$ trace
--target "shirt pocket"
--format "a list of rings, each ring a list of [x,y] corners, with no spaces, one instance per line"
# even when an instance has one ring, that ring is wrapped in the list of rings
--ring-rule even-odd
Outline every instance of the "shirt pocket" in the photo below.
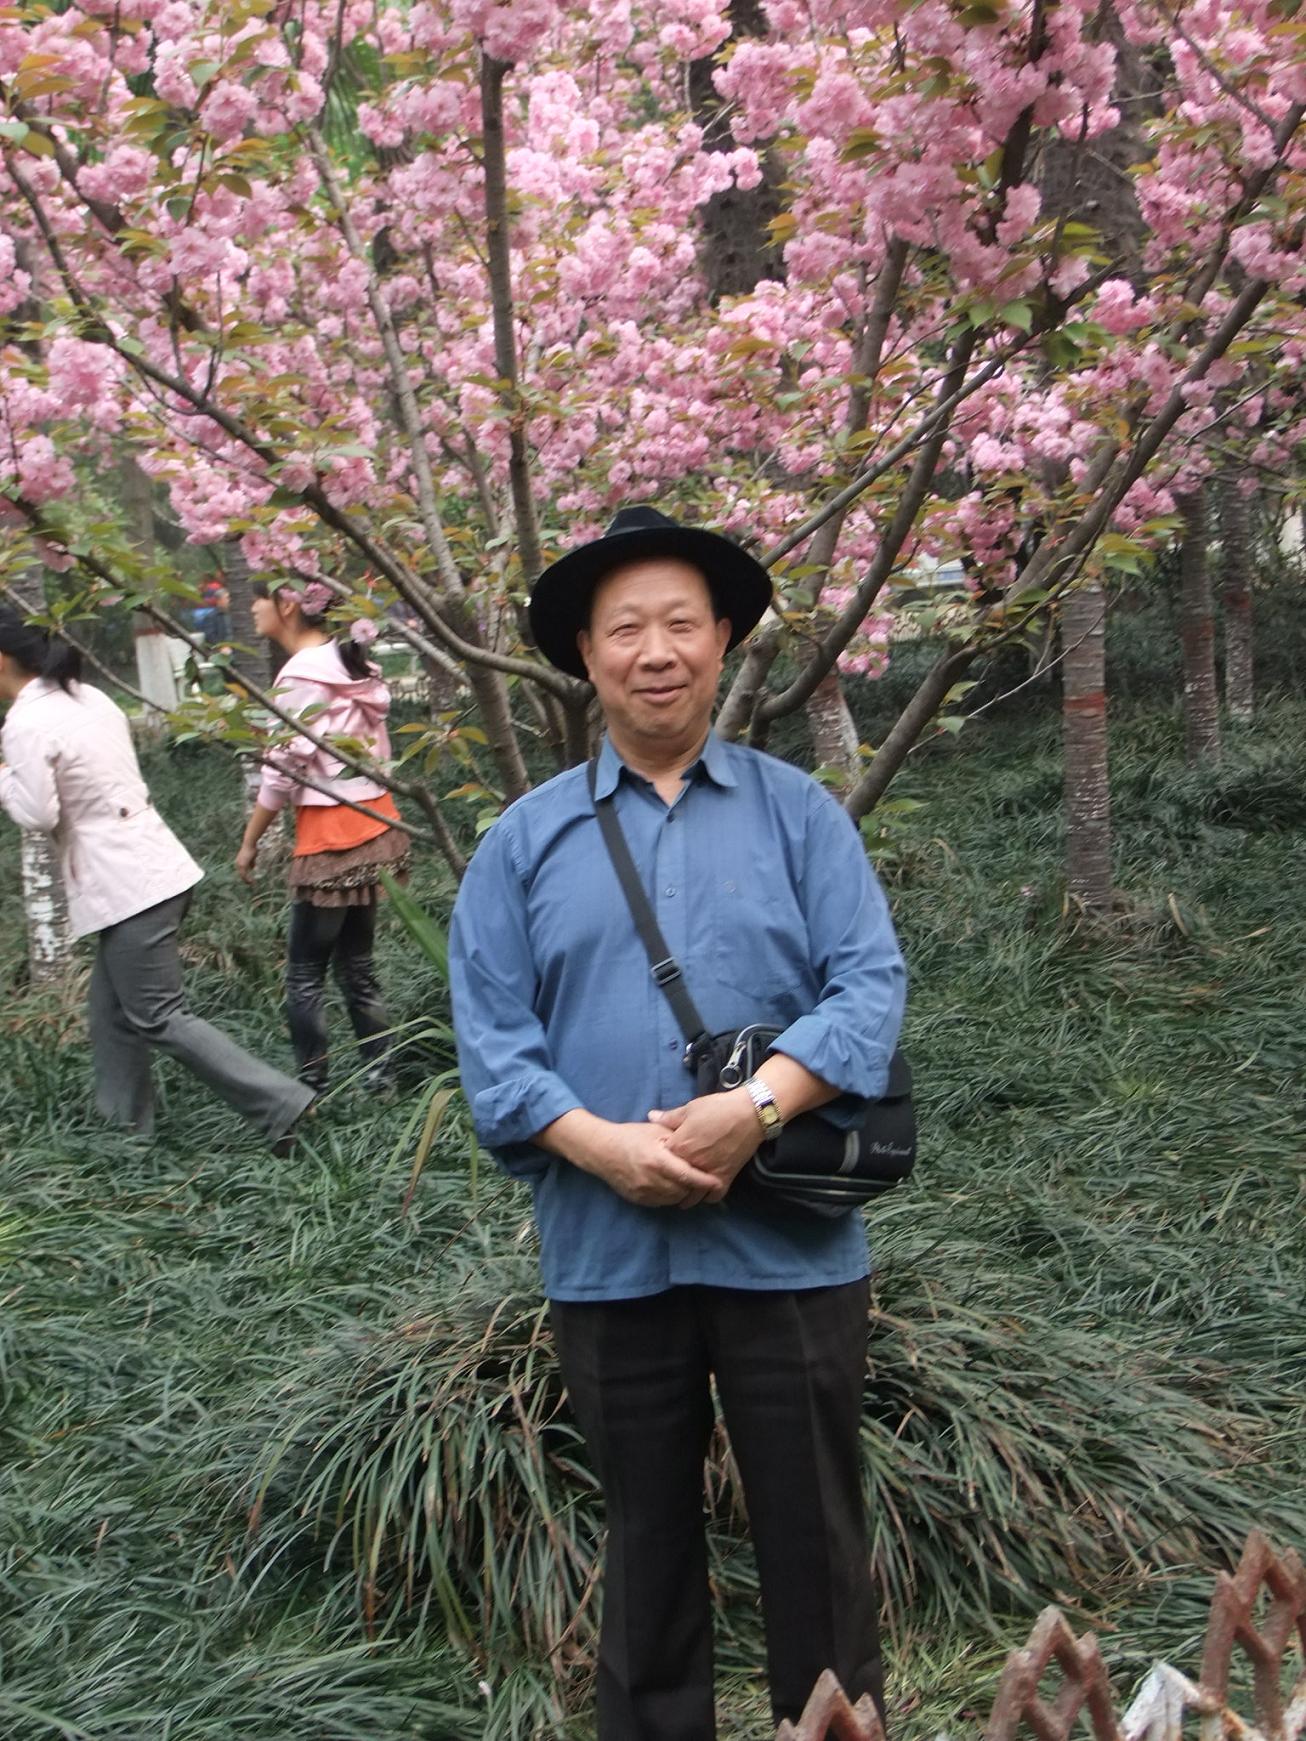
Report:
[[[722,882],[709,954],[719,986],[748,1003],[751,1020],[788,1021],[810,978],[809,944],[806,921],[791,890],[782,883],[769,886],[758,876],[759,887],[741,887],[739,879],[727,876]]]

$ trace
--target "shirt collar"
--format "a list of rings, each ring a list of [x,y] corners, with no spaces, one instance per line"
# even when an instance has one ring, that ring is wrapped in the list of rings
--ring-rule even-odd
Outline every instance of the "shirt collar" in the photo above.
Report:
[[[729,763],[728,746],[710,729],[699,759],[685,771],[691,778],[699,768],[717,785],[724,788],[733,788],[737,782]],[[595,790],[596,799],[605,799],[615,791],[623,772],[630,773],[605,733],[599,754]]]

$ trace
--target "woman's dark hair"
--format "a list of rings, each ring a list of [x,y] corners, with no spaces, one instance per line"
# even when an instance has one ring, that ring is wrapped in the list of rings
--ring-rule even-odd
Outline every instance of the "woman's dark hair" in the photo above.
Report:
[[[79,651],[59,638],[50,636],[44,629],[27,622],[11,607],[0,605],[0,651],[15,659],[21,668],[31,674],[57,683],[66,690],[81,677],[82,659]]]
[[[356,680],[363,680],[376,674],[377,669],[368,657],[366,649],[352,640],[347,636],[337,641],[337,647],[343,664],[350,677]]]
[[[335,643],[347,675],[357,682],[377,674],[377,669],[367,655],[366,649],[346,636],[342,638],[337,637]],[[302,597],[297,594],[296,598],[305,620],[312,627],[325,629],[326,609],[318,613],[305,611]],[[254,596],[266,599],[274,596],[275,589],[262,582],[253,583],[251,590]]]

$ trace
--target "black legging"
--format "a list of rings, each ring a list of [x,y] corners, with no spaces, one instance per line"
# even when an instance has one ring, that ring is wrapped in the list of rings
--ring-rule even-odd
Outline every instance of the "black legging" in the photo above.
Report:
[[[382,1000],[372,958],[376,913],[375,905],[327,908],[296,901],[291,906],[286,980],[288,1021],[300,1079],[318,1093],[326,1088],[328,1077],[328,1037],[325,1007],[325,986],[328,967],[331,963],[369,1074],[381,1075],[389,1043],[390,1022]]]

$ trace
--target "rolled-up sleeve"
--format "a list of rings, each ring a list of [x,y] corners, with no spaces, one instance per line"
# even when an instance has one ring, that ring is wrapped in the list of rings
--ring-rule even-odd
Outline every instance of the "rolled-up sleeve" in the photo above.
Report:
[[[12,724],[6,727],[3,737],[4,766],[0,768],[0,805],[20,828],[50,833],[58,827],[61,813],[56,774],[58,747],[43,740],[39,734],[23,730]]]
[[[812,963],[823,987],[815,1008],[791,1024],[776,1040],[774,1049],[788,1055],[827,1084],[861,1100],[880,1097],[885,1089],[905,1006],[906,975],[886,899],[869,864],[859,832],[849,817],[827,794],[814,793],[807,821],[803,867],[803,896]],[[827,1112],[838,1123],[842,1109],[835,1104]]]
[[[450,975],[460,1072],[478,1136],[508,1173],[524,1178],[541,1171],[550,1159],[529,1140],[550,1123],[584,1103],[555,1070],[544,1027],[535,1010],[537,975],[530,945],[523,880],[514,862],[508,818],[491,828],[470,864],[456,902],[450,931]]]

